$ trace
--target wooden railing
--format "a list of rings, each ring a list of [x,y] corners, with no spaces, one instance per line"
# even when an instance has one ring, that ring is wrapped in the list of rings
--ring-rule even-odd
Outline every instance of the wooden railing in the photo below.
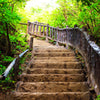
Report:
[[[65,44],[68,49],[68,47],[69,45],[77,49],[81,54],[84,58],[88,72],[88,81],[95,90],[98,96],[100,93],[100,49],[95,43],[90,41],[89,36],[88,37],[87,33],[80,29],[76,27],[75,28],[71,28],[65,27],[67,28],[63,29],[52,27],[47,24],[36,22],[28,22],[28,34],[35,36],[44,37],[46,38],[46,41],[48,41],[48,39],[54,40],[58,46],[60,42],[61,43]]]
[[[7,77],[13,67],[13,72],[14,74],[13,79],[16,80],[17,80],[18,76],[17,78],[19,71],[19,65],[20,59],[23,55],[29,51],[29,49],[26,50],[13,60],[10,64],[2,75],[0,75],[0,80],[5,80],[6,76]]]
[[[63,29],[52,27],[47,24],[36,22],[30,23],[32,22],[28,22],[28,34],[40,37],[45,37],[48,42],[48,38],[49,40],[53,40],[57,42],[58,43],[62,43],[66,44],[67,40],[66,42],[66,35],[67,37],[66,33],[66,29]]]

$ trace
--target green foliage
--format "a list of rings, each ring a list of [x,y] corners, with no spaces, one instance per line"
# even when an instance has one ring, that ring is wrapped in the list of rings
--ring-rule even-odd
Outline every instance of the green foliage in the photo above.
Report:
[[[4,56],[6,57],[2,56],[4,57],[2,61],[9,62],[10,62],[14,59],[10,56]]]
[[[66,21],[62,11],[60,9],[56,9],[53,11],[52,12],[48,21],[48,23],[52,26],[56,27],[60,27],[60,28],[65,26],[65,21]],[[51,21],[52,19],[52,23]]]
[[[4,41],[4,37],[7,37],[5,41],[6,41],[5,44],[6,42],[5,47],[6,47],[5,51],[6,49],[6,54],[9,55],[13,54],[12,53],[12,50],[11,50],[13,47],[13,43],[14,45],[19,43],[18,42],[18,41],[22,41],[22,45],[24,46],[25,45],[24,40],[22,40],[20,35],[19,32],[19,22],[20,22],[22,17],[20,13],[17,11],[21,9],[25,6],[25,1],[28,1],[26,0],[13,0],[15,1],[11,0],[1,0],[0,3],[0,35],[2,40],[0,41]],[[4,46],[2,43],[0,45]],[[3,47],[0,47],[0,51],[1,49]],[[22,30],[21,28],[20,30]]]
[[[1,64],[0,65],[0,75],[3,74],[4,70],[5,72],[6,67]]]
[[[20,27],[19,23],[22,19],[22,17],[24,14],[19,13],[19,10],[22,10],[24,6],[25,8],[25,2],[28,0],[0,0],[0,75],[2,75],[6,69],[9,64],[13,61],[14,57],[15,53],[16,55],[17,50],[19,54],[20,52],[25,50],[22,50],[28,48],[26,40],[27,40],[25,33],[26,31],[21,27]],[[10,85],[15,83],[15,81],[10,78],[14,76],[15,75],[11,72],[13,72],[13,67],[12,70],[9,72],[12,73],[8,75],[6,79],[2,81],[0,79],[0,92],[4,90],[6,90],[13,87],[11,86],[13,85]],[[26,18],[25,18],[26,20],[28,19]],[[26,25],[25,29],[27,27]],[[10,53],[9,51],[10,49]]]
[[[44,22],[49,24],[51,26],[63,28],[66,28],[66,26],[73,27],[77,24],[77,25],[79,28],[83,28],[87,29],[88,34],[92,37],[92,41],[93,40],[98,44],[100,45],[100,27],[99,29],[100,23],[100,0],[57,0],[57,5],[58,3],[59,7],[50,12],[49,11],[45,11],[42,13],[41,11],[38,15],[37,13],[37,16],[33,16],[33,20],[34,19],[40,22]],[[38,10],[37,8],[36,12]]]
[[[41,13],[42,9],[40,8],[33,8],[32,6],[31,10],[33,11],[30,12],[35,13]]]
[[[50,43],[53,43],[55,41],[53,40],[49,40]]]
[[[96,99],[96,100],[100,100],[100,95],[98,95]]]

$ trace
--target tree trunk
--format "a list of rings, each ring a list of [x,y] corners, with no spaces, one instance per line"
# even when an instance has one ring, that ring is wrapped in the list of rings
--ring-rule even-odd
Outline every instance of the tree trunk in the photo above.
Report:
[[[7,22],[6,24],[7,36],[7,44],[6,55],[10,56],[11,54],[11,46],[9,36],[9,30]]]

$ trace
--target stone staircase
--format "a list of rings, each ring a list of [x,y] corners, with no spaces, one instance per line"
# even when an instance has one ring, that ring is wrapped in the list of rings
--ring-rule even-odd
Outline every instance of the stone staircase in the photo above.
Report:
[[[64,49],[65,48],[53,48],[39,47],[35,47],[34,52],[34,56],[29,67],[28,66],[26,70],[21,76],[21,81],[17,83],[16,87],[16,91],[12,93],[8,100],[92,100],[89,90],[89,87],[87,83],[87,79],[86,78],[84,69],[82,69],[81,63],[76,60],[78,59],[76,59],[73,51]]]

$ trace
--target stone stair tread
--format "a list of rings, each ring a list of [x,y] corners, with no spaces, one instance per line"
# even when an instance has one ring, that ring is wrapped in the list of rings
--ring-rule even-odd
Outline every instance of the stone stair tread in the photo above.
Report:
[[[77,62],[56,62],[52,61],[48,62],[40,62],[34,61],[36,62],[31,61],[31,63],[29,67],[31,68],[35,67],[33,68],[61,68],[59,69],[64,68],[73,69],[74,68],[78,69],[82,69],[81,63]]]
[[[65,52],[67,51],[62,52],[58,51],[60,52],[53,52],[55,51],[49,52],[45,52],[47,51],[43,52],[34,52],[34,54],[70,54],[68,53],[74,54],[74,52],[73,51],[69,51]]]
[[[40,81],[45,82],[51,82],[49,81],[56,82],[60,82],[58,81],[66,82],[70,82],[68,81],[73,82],[78,82],[83,81],[81,82],[86,81],[86,79],[84,75],[85,74],[22,74],[21,77],[21,81],[27,82],[25,81],[29,82],[33,82],[31,81],[36,82],[42,82]]]
[[[64,58],[59,58],[61,57],[55,58],[50,58],[40,57],[36,57],[38,58],[34,58],[33,62],[37,62],[35,61],[40,62],[57,62],[55,63],[60,62],[77,62],[77,59],[73,58],[66,58],[68,57]]]
[[[67,60],[68,59],[77,59],[74,57],[34,57],[34,59],[38,59],[36,58],[41,59],[50,59],[54,60],[54,59],[58,60],[61,59],[59,60],[63,59]]]
[[[61,59],[62,60],[58,59],[60,60],[51,60],[53,59],[47,60],[46,59],[44,60],[45,59],[37,60],[39,59],[32,61],[34,62],[39,62],[37,63],[42,62],[49,62],[47,63],[52,62],[54,62],[52,61],[56,62],[56,63],[61,61],[62,62],[77,62],[77,60],[75,59],[69,59],[65,60]]]
[[[41,57],[39,56],[46,57],[50,56],[54,57],[59,56],[64,56],[62,57],[67,56],[71,56],[69,57],[74,56],[76,55],[72,52],[40,52],[42,53],[35,52],[34,55],[35,56]]]
[[[49,43],[39,40],[34,39],[35,41],[34,40],[35,46],[34,44],[32,58],[28,66],[22,75],[20,75],[20,80],[16,85],[16,90],[6,97],[7,99],[5,100],[92,100],[91,98],[91,94],[89,90],[89,87],[86,76],[85,71],[82,66],[80,62],[76,59],[74,51],[69,49],[62,48],[55,46],[49,44]]]
[[[34,61],[39,61],[40,62],[45,61],[46,62],[50,61],[57,62],[55,61],[64,62],[77,62],[78,60],[74,57],[39,57],[35,56],[33,60]]]
[[[48,74],[80,74],[84,73],[84,70],[82,69],[64,69],[52,68],[53,69],[49,68],[29,68],[25,71],[29,74],[33,74],[31,73],[38,74],[43,74],[41,73]]]
[[[11,98],[7,100],[91,100],[90,97],[90,93],[88,92],[56,92],[52,93],[44,92],[45,93],[41,92],[37,92],[33,93],[27,92],[16,92],[12,93],[13,94],[9,97]]]
[[[16,85],[19,87],[17,91],[24,92],[84,92],[88,91],[89,88],[87,82],[20,82]]]
[[[50,65],[48,64],[60,65],[76,65],[81,66],[81,63],[77,61],[78,62],[57,62],[59,63],[53,62],[40,62],[40,64],[47,64]],[[35,64],[36,62],[35,63],[31,63],[31,64]],[[37,64],[38,64],[38,63],[37,62]]]
[[[57,49],[59,48],[56,49],[52,48],[54,49],[50,48],[52,49],[48,48],[37,48],[33,51],[36,52],[72,52],[70,51],[74,52],[72,50],[66,49]]]

